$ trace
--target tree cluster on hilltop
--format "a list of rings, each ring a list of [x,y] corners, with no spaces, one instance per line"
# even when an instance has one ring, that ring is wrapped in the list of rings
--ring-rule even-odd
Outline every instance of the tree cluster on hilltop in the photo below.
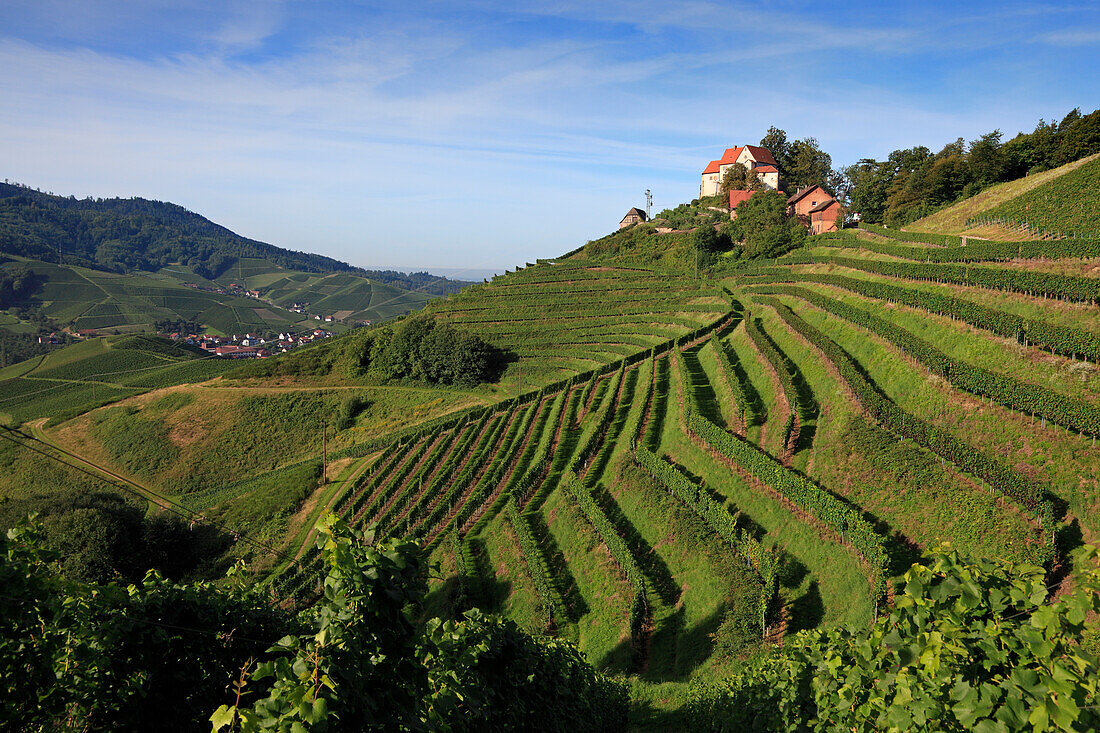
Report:
[[[456,327],[429,314],[418,314],[402,320],[395,326],[388,325],[367,330],[358,330],[332,342],[286,355],[281,358],[253,362],[228,375],[232,377],[301,376],[319,376],[338,374],[353,378],[366,378],[380,382],[409,380],[447,385],[470,386],[498,380],[508,358],[507,354],[476,334]]]
[[[849,209],[861,214],[863,221],[899,227],[931,213],[941,207],[977,193],[988,186],[1054,168],[1100,151],[1100,109],[1085,116],[1076,108],[1058,122],[1040,121],[1033,132],[1020,134],[1002,143],[1002,131],[995,130],[968,142],[960,138],[946,145],[937,154],[923,146],[894,151],[883,161],[865,159],[843,170],[849,190]]]
[[[817,139],[810,137],[789,142],[785,130],[771,126],[760,141],[760,146],[769,150],[776,162],[781,183],[791,193],[812,185],[820,185],[834,195],[839,195],[839,191],[843,186],[843,178],[840,172],[832,169],[832,157],[821,149]]]

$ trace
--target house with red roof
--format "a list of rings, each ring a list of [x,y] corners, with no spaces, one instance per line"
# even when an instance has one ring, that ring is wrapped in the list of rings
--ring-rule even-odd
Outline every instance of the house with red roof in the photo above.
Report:
[[[787,213],[791,216],[796,216],[802,224],[808,228],[811,234],[818,234],[836,230],[838,217],[842,210],[840,203],[819,185],[812,185],[801,189],[788,199]]]
[[[720,159],[711,161],[703,171],[700,189],[700,197],[719,195],[722,178],[733,165],[741,165],[748,170],[754,170],[765,188],[778,191],[779,185],[777,164],[769,150],[763,147],[747,145],[726,149]]]

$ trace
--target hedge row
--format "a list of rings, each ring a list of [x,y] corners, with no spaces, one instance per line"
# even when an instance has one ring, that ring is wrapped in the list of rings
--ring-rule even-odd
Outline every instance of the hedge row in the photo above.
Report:
[[[883,537],[876,532],[872,524],[864,518],[861,512],[811,481],[804,476],[788,468],[755,446],[728,433],[702,415],[693,412],[688,418],[689,428],[710,446],[780,494],[801,507],[813,518],[817,518],[849,541],[872,567],[873,598],[878,601],[885,594],[885,581],[888,558]]]
[[[1081,433],[1094,436],[1100,435],[1100,408],[1044,387],[1025,383],[1004,375],[953,358],[899,326],[861,309],[815,292],[794,286],[772,286],[759,289],[762,293],[785,294],[803,299],[829,312],[876,333],[961,390],[984,396],[1010,409],[1041,417]]]
[[[632,639],[636,645],[640,642],[642,632],[649,617],[649,605],[645,579],[629,547],[616,530],[592,495],[590,490],[578,477],[574,471],[570,470],[565,473],[563,482],[575,498],[588,521],[595,529],[601,540],[608,549],[612,557],[621,569],[632,587],[633,595],[630,613],[630,626]]]
[[[913,440],[956,465],[962,470],[986,481],[1032,511],[1036,510],[1042,497],[1039,487],[1021,474],[992,459],[946,431],[938,428],[903,410],[881,393],[863,374],[857,363],[839,346],[774,298],[760,298],[762,302],[769,304],[790,327],[823,352],[852,390],[860,402],[877,421],[898,433]]]

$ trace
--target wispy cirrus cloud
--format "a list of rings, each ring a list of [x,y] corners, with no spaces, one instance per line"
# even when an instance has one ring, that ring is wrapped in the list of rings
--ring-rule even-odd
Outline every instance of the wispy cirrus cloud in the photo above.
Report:
[[[178,201],[250,236],[372,265],[509,263],[568,248],[611,227],[647,186],[655,190],[658,208],[692,198],[699,168],[725,145],[756,141],[774,123],[796,137],[815,136],[838,164],[918,144],[935,145],[992,130],[1028,129],[1038,117],[1069,109],[1098,88],[1095,81],[1055,84],[1061,63],[1083,64],[1087,45],[1049,56],[1017,53],[1022,38],[1074,32],[1064,14],[1045,14],[1025,27],[1000,5],[969,6],[967,16],[885,13],[880,5],[819,9],[701,2],[522,5],[435,3],[419,8],[330,3],[245,3],[229,8],[197,0],[178,10],[90,3],[89,27],[108,30],[83,38],[76,27],[59,34],[32,6],[0,8],[0,85],[0,134],[7,142],[4,176],[78,195],[142,195]],[[144,30],[140,42],[120,38],[126,23]]]

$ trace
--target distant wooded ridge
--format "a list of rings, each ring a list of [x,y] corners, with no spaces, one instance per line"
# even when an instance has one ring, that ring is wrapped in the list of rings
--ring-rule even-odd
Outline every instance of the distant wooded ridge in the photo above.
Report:
[[[45,193],[22,184],[0,182],[0,252],[56,262],[60,256],[64,262],[127,274],[136,270],[153,271],[177,263],[190,267],[197,274],[212,281],[227,272],[241,258],[265,259],[285,269],[313,272],[352,272],[404,289],[425,289],[440,279],[427,272],[403,273],[391,270],[368,270],[322,255],[290,250],[241,236],[181,206],[142,198],[74,198]]]

